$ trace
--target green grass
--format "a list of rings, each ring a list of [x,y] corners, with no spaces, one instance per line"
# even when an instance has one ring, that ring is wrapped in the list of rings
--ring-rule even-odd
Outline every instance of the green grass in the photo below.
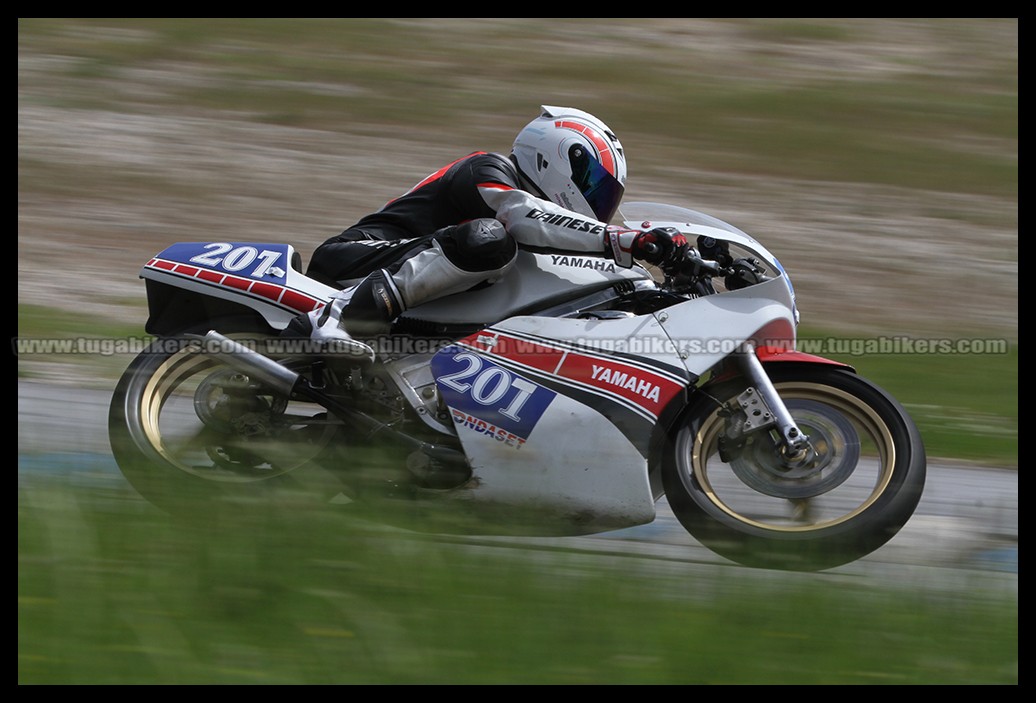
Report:
[[[875,586],[830,575],[794,575],[705,569],[695,564],[658,563],[649,558],[619,559],[574,551],[523,551],[506,548],[483,549],[375,529],[336,513],[269,508],[233,520],[206,515],[174,522],[121,489],[39,477],[20,480],[18,523],[18,682],[22,684],[1016,684],[1018,680],[1017,605],[1014,596],[980,586],[935,593],[925,589]]]
[[[18,337],[11,341],[18,361],[17,368],[18,378],[32,379],[54,374],[80,378],[79,385],[85,388],[113,389],[119,377],[135,355],[141,351],[152,338],[143,331],[146,318],[146,300],[137,301],[140,312],[138,322],[126,323],[100,317],[94,314],[78,314],[73,311],[37,305],[18,304]]]
[[[1010,467],[1018,467],[1018,348],[1014,345],[1007,355],[970,356],[962,359],[904,357],[896,358],[871,358],[859,364],[859,372],[895,393],[918,424],[930,456],[961,459],[979,463]]]
[[[936,592],[905,582],[900,589],[832,575],[789,577],[563,551],[526,553],[510,549],[477,549],[378,530],[328,512],[272,509],[234,521],[204,514],[178,524],[155,512],[133,492],[88,474],[32,472],[18,477],[18,678],[19,684],[294,683],[751,684],[1018,684],[1017,599],[970,585]],[[668,178],[676,167],[699,169],[722,182],[724,174],[892,186],[899,196],[924,204],[927,189],[962,195],[954,212],[918,205],[927,216],[955,224],[1016,228],[1018,184],[1018,20],[963,18],[878,22],[834,19],[730,19],[709,23],[719,36],[696,35],[686,20],[474,19],[18,18],[19,110],[39,105],[117,113],[281,124],[343,133],[343,138],[411,138],[497,149],[501,132],[539,103],[574,105],[608,117],[636,162],[632,178]],[[930,455],[1017,467],[1017,349],[1005,354],[836,354],[900,399],[918,422]],[[19,148],[19,198],[48,200],[89,218],[159,198],[211,208],[227,195],[219,189],[127,161],[124,168],[97,168],[92,159],[50,158]],[[19,305],[18,336],[25,338],[141,338],[144,299],[131,322]],[[87,384],[111,388],[129,356],[19,357],[18,375],[33,376],[54,362],[81,374]],[[917,44],[882,41],[889,28],[918,34]],[[974,196],[993,196],[993,206],[975,207]],[[983,257],[1013,257],[1012,251],[984,252]]]
[[[71,311],[30,304],[18,304],[18,336],[24,338],[44,338],[67,339],[81,337],[88,337],[110,339],[139,338],[144,335],[144,324],[146,317],[146,300],[137,301],[141,308],[142,317],[139,322],[125,323],[104,319],[94,315],[82,315]]]
[[[811,350],[811,345],[820,343],[821,355],[853,365],[859,374],[887,390],[903,404],[918,425],[930,457],[951,458],[1004,467],[1018,467],[1018,344],[997,338],[913,339],[906,337],[851,337],[806,329],[800,332],[800,349]],[[967,353],[967,348],[983,350],[979,353]]]

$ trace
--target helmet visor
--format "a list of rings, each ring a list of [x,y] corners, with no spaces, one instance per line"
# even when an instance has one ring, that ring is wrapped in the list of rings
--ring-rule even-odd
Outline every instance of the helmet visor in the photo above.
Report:
[[[570,151],[570,161],[573,170],[572,180],[599,220],[608,224],[618,208],[624,192],[624,186],[594,157],[585,148],[575,145]]]

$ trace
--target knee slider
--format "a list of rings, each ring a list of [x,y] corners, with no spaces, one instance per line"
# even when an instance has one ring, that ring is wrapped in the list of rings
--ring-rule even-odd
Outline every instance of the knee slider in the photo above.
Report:
[[[501,222],[492,218],[480,218],[446,229],[440,243],[447,258],[459,268],[468,271],[495,271],[503,268],[513,260],[517,253],[517,244],[512,236],[508,234]]]

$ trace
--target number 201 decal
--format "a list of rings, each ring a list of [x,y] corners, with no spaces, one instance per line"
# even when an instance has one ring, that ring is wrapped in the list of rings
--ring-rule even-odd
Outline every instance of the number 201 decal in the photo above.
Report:
[[[224,242],[214,242],[203,245],[207,252],[190,257],[189,262],[213,268],[219,268],[232,272],[241,272],[245,275],[255,278],[261,278],[270,273],[274,275],[284,275],[281,270],[271,270],[283,254],[281,250],[259,249],[251,245],[236,245]]]
[[[500,414],[517,422],[521,421],[520,412],[538,386],[531,382],[515,375],[496,365],[488,364],[489,368],[483,369],[484,360],[473,353],[467,352],[455,355],[454,360],[468,363],[466,368],[460,371],[438,377],[438,383],[460,393],[467,393],[475,403],[485,407],[495,406],[513,387],[517,391],[506,406],[497,408]],[[471,383],[466,382],[467,378],[473,378]]]
[[[556,393],[504,368],[473,352],[453,347],[441,351],[432,359],[431,367],[446,404],[452,409],[455,422],[489,434],[505,432],[523,440],[530,434]]]

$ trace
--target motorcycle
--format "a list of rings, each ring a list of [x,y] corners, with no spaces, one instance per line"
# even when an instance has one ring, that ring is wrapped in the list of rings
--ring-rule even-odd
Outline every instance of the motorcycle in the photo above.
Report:
[[[701,212],[655,203],[631,203],[622,208],[626,228],[675,227],[696,245],[658,270],[617,267],[604,257],[520,251],[517,263],[499,282],[414,307],[395,321],[390,334],[370,341],[378,354],[374,363],[317,351],[280,333],[294,316],[324,306],[336,290],[302,274],[301,257],[289,243],[180,242],[155,255],[142,268],[150,311],[146,329],[156,340],[133,360],[114,391],[109,416],[110,442],[121,472],[144,498],[170,512],[290,496],[341,506],[377,520],[440,533],[584,535],[652,523],[662,496],[690,535],[717,554],[748,567],[819,571],[852,562],[884,546],[912,516],[924,488],[926,453],[914,421],[893,397],[843,363],[795,350],[798,312],[793,284],[777,258],[746,232]]]

